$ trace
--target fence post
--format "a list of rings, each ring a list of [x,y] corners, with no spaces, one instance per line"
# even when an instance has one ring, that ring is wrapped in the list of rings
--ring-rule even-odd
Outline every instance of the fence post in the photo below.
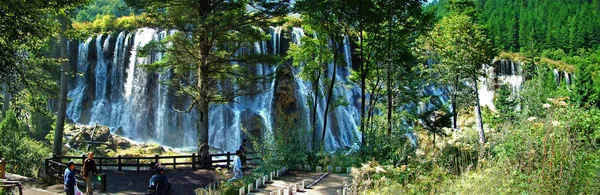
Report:
[[[103,170],[102,162],[102,158],[100,158],[98,159],[99,165],[99,169],[102,170]]]
[[[227,167],[230,167],[230,152],[227,152],[227,165],[226,163]]]
[[[50,177],[52,175],[48,172],[50,172],[49,166],[49,162],[50,160],[49,159],[45,159],[44,169],[45,173],[45,183],[48,184],[50,183]]]
[[[106,173],[102,173],[101,175],[102,191],[106,191],[107,187],[107,177]]]
[[[83,167],[86,157],[86,155],[82,155],[82,167]],[[87,173],[86,172],[86,174],[87,174]]]
[[[118,171],[122,171],[122,168],[121,155],[118,155]]]
[[[192,153],[192,169],[195,169],[196,162],[195,159],[196,161],[195,157],[195,153]]]
[[[155,163],[159,163],[159,155],[155,155]]]
[[[136,165],[137,171],[140,171],[140,160],[138,157]]]
[[[176,169],[176,157],[173,157],[173,169]]]

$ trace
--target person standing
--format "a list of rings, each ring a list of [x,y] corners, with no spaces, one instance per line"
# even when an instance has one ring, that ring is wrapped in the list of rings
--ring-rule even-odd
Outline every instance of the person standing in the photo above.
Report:
[[[240,153],[241,151],[241,157],[240,155],[242,166],[245,166],[246,164],[246,147],[247,139],[243,139],[243,141],[239,149]]]
[[[93,195],[92,175],[93,176],[94,176],[98,174],[93,156],[93,152],[88,152],[88,158],[85,159],[83,164],[83,168],[82,169],[81,174],[84,178],[86,182],[86,194],[89,195]]]
[[[75,166],[75,163],[71,161],[67,164],[67,168],[65,169],[64,176],[64,189],[66,194],[69,195],[74,195],[75,193],[75,188],[76,182],[74,170]]]
[[[206,169],[210,168],[210,162],[209,147],[208,143],[205,139],[199,149],[199,153],[201,157],[202,168]]]

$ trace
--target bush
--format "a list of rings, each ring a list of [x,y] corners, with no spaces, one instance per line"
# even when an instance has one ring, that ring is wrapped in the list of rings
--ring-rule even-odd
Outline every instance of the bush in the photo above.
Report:
[[[5,119],[0,124],[0,148],[0,156],[4,157],[7,161],[7,171],[10,172],[27,176],[37,176],[37,172],[41,167],[43,158],[47,156],[50,152],[49,146],[41,142],[33,140],[26,135],[24,128],[20,128],[15,113],[10,110],[7,114]]]

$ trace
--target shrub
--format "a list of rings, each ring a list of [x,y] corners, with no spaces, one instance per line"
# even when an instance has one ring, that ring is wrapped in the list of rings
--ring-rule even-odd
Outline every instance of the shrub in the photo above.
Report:
[[[27,132],[22,128],[20,128],[15,113],[10,110],[7,114],[5,119],[0,124],[0,136],[0,156],[4,157],[7,161],[7,171],[10,172],[27,176],[37,176],[37,170],[39,170],[42,164],[42,159],[50,153],[49,147],[45,144],[41,142],[33,140],[27,136],[24,132]]]

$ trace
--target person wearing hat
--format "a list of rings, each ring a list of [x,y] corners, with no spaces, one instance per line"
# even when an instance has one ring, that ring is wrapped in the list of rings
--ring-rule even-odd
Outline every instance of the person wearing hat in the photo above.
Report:
[[[156,170],[156,174],[153,175],[150,179],[149,189],[155,192],[151,194],[162,195],[168,195],[170,194],[171,186],[167,178],[164,174],[164,168],[160,165]]]
[[[75,168],[75,163],[72,161],[71,161],[67,164],[67,168],[65,169],[64,176],[64,189],[67,195],[74,195],[75,193],[75,188],[76,182],[74,170]]]

